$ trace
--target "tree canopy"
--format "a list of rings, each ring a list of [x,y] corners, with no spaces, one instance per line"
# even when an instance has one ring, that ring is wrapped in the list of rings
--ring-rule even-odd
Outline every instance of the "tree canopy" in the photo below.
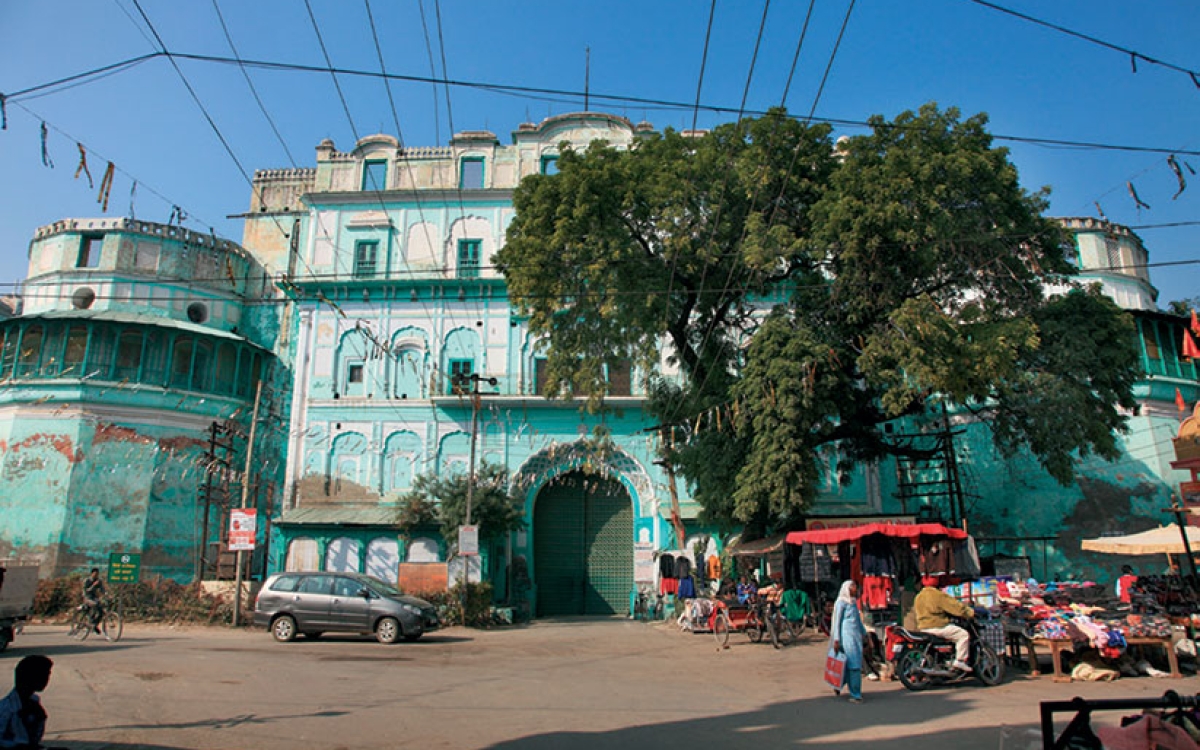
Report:
[[[437,527],[451,546],[457,543],[458,528],[466,522],[467,492],[471,477],[459,472],[444,478],[424,473],[414,478],[413,488],[400,497],[397,506],[397,523],[404,532],[409,533],[425,527]],[[485,464],[476,471],[472,497],[471,522],[479,526],[481,539],[494,539],[524,527],[522,500],[510,493],[507,471],[504,467],[493,464]]]
[[[582,152],[563,150],[557,175],[528,177],[514,193],[515,217],[497,261],[506,276],[512,301],[547,344],[550,389],[557,395],[587,395],[598,406],[606,393],[605,364],[631,358],[652,374],[650,409],[664,425],[679,425],[681,440],[664,440],[664,453],[682,472],[710,521],[776,527],[803,513],[830,471],[824,450],[836,445],[842,471],[861,461],[914,450],[883,428],[890,420],[924,414],[934,406],[974,412],[992,425],[996,445],[1007,454],[1029,449],[1058,481],[1070,482],[1074,458],[1091,453],[1113,459],[1139,367],[1132,321],[1100,292],[1079,287],[1051,296],[1075,270],[1064,253],[1070,239],[1057,222],[1044,217],[1046,192],[1025,192],[1005,149],[993,146],[984,115],[967,118],[931,104],[888,121],[874,116],[869,132],[833,142],[827,125],[806,125],[778,111],[718,127],[696,138],[669,130],[643,138],[627,151],[596,142]],[[662,361],[678,366],[683,378],[659,378]]]

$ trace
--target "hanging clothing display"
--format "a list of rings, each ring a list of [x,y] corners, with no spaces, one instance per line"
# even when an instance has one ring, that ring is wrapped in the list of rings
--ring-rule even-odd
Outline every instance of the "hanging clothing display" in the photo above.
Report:
[[[964,578],[972,578],[979,577],[982,571],[976,546],[973,537],[967,537],[967,539],[953,543],[954,556],[953,571],[955,575]]]
[[[660,590],[660,594],[675,594],[678,590],[678,580],[676,577],[676,562],[674,556],[664,553],[659,556]]]
[[[949,539],[942,537],[922,537],[920,543],[919,571],[922,575],[935,576],[952,575],[954,571],[954,557],[952,545]]]
[[[834,580],[831,557],[827,548],[822,545],[805,544],[801,545],[787,545],[798,550],[798,579],[797,583],[804,584],[816,582],[829,582]]]
[[[895,582],[894,578],[886,576],[863,575],[861,588],[860,601],[863,607],[874,610],[885,609],[889,606]]]
[[[861,568],[864,576],[880,576],[895,577],[897,570],[897,565],[891,540],[882,534],[874,534],[860,539]]]

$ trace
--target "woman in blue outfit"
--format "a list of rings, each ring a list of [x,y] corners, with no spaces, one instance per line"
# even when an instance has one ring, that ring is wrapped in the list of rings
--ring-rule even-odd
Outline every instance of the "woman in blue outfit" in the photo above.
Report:
[[[843,583],[836,601],[830,625],[830,648],[835,653],[843,653],[846,658],[843,676],[843,687],[847,689],[852,703],[862,703],[861,683],[862,685],[863,647],[866,631],[862,622],[856,599],[858,592],[856,583],[851,580]],[[835,689],[835,694],[840,695],[840,689]]]

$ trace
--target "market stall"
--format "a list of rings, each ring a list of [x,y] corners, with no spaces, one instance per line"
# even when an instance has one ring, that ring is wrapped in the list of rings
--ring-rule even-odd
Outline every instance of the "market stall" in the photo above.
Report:
[[[788,549],[805,551],[834,550],[831,561],[832,579],[836,582],[852,580],[858,583],[864,624],[873,635],[878,652],[892,658],[891,651],[883,647],[887,640],[888,626],[903,623],[923,577],[934,577],[947,582],[976,577],[980,571],[974,545],[966,531],[936,523],[910,523],[870,522],[861,524],[792,532],[786,538]],[[1002,632],[997,624],[995,648],[1003,650]]]
[[[1023,650],[1032,675],[1039,675],[1038,653],[1050,655],[1053,679],[1059,683],[1074,680],[1108,680],[1141,674],[1177,677],[1181,674],[1174,646],[1170,620],[1150,607],[1136,611],[1117,600],[1110,588],[1088,583],[1037,583],[999,580],[995,583],[997,606],[1005,626],[1010,657],[1020,659]],[[1064,653],[1072,653],[1075,663],[1069,671],[1063,667]],[[1149,662],[1161,656],[1169,671],[1159,670]]]

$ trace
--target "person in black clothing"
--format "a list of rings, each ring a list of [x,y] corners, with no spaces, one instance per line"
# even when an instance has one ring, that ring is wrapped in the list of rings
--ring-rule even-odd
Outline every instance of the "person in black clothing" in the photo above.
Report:
[[[103,600],[106,590],[104,583],[101,579],[98,568],[92,568],[89,575],[85,580],[83,586],[84,606],[89,609],[90,618],[94,631],[99,634],[103,633],[101,627],[104,616]],[[107,633],[102,634],[108,639]]]

